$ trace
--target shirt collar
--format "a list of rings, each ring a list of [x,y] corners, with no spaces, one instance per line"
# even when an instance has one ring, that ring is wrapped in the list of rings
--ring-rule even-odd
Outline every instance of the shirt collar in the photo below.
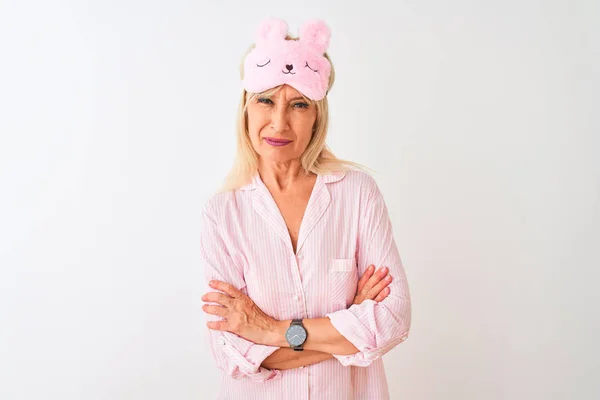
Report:
[[[324,183],[330,183],[338,181],[345,177],[346,173],[345,171],[336,171],[331,173],[323,174],[319,174],[319,175]],[[241,187],[240,186],[240,190],[245,191],[257,189],[256,188],[259,183],[260,179],[258,172],[253,175],[250,183],[249,183]]]

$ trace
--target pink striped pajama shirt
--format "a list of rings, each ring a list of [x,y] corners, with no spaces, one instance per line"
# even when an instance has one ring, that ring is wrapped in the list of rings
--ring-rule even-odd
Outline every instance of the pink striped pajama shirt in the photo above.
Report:
[[[211,349],[217,365],[223,372],[219,399],[301,400],[316,399],[367,399],[389,399],[387,380],[381,356],[406,339],[410,330],[411,308],[409,289],[384,199],[374,179],[362,171],[353,170],[317,176],[301,225],[295,255],[285,222],[273,198],[259,175],[255,175],[251,183],[239,189],[213,195],[203,207],[200,249],[206,280],[204,293],[215,291],[208,286],[208,280],[215,279],[230,283],[243,291],[267,314],[278,320],[329,317],[334,327],[360,350],[353,355],[336,355],[331,359],[304,367],[286,370],[269,370],[260,364],[279,347],[255,344],[231,333],[208,329]],[[388,267],[393,278],[388,297],[379,303],[368,299],[359,305],[352,305],[359,278],[370,264]],[[206,314],[207,320],[220,320],[218,316]]]

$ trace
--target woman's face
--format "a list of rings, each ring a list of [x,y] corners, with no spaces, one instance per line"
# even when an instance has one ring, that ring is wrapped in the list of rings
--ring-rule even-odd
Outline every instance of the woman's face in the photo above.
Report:
[[[269,98],[259,95],[250,101],[247,107],[249,135],[254,148],[263,161],[284,162],[300,158],[310,141],[317,113],[315,105],[311,105],[304,100],[300,92],[288,85],[284,86]]]

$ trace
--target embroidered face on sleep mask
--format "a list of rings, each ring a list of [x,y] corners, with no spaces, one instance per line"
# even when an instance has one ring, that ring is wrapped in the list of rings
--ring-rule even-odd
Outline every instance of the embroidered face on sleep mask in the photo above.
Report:
[[[330,31],[323,21],[317,20],[310,20],[301,27],[299,40],[285,40],[289,27],[284,21],[277,19],[267,19],[260,24],[257,34],[255,47],[246,57],[244,61],[244,73],[243,86],[247,91],[256,93],[264,91],[283,84],[288,84],[312,100],[320,100],[327,94],[331,65],[324,55],[328,47],[330,38]]]

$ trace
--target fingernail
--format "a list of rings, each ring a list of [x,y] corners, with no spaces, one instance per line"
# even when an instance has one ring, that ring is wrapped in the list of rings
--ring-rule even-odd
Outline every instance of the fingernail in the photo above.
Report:
[[[382,266],[381,271],[385,273],[386,271],[387,273],[387,267],[383,267]]]
[[[391,281],[392,277],[389,275],[384,279],[387,281]]]
[[[371,270],[374,268],[374,265],[369,265],[368,269]]]

